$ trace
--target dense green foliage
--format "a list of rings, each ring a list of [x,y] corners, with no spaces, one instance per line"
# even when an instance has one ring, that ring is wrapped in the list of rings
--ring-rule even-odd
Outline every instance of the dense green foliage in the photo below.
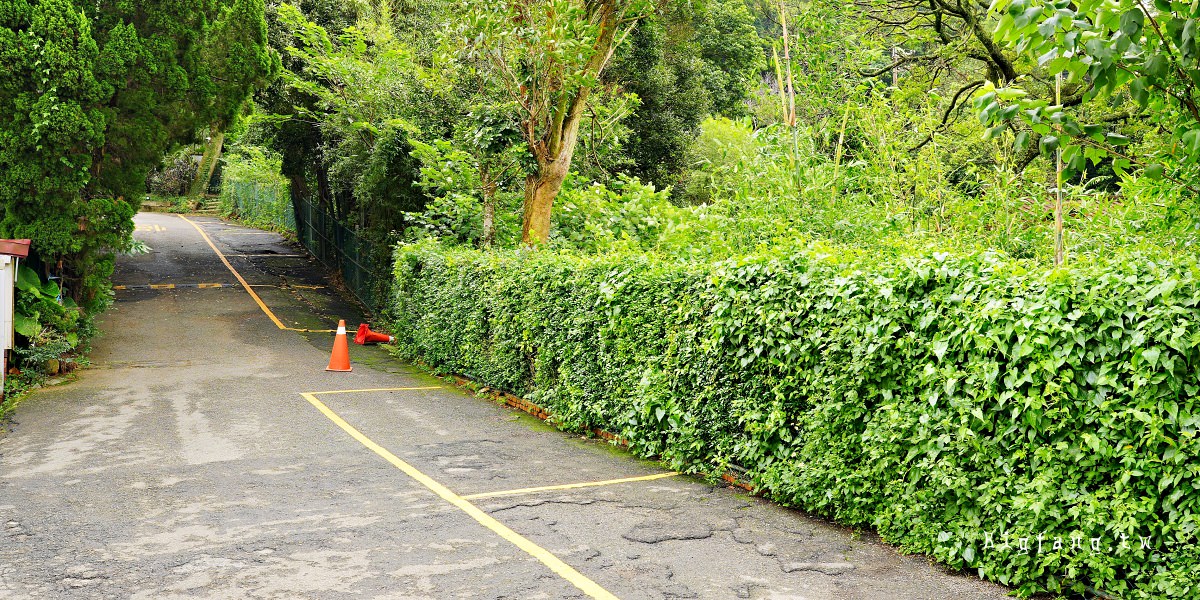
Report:
[[[648,21],[636,30],[606,77],[619,83],[624,90],[637,96],[638,104],[628,120],[630,135],[626,144],[631,164],[625,171],[661,188],[677,184],[687,172],[690,145],[699,132],[700,123],[713,112],[736,118],[748,111],[747,103],[763,62],[761,43],[754,29],[751,15],[742,0],[715,0],[710,2],[669,6],[659,18]]]
[[[114,252],[130,248],[134,214],[145,189],[146,176],[173,147],[192,140],[200,128],[223,127],[235,119],[253,89],[275,71],[272,56],[267,52],[263,0],[229,0],[128,2],[52,0],[0,1],[0,136],[0,237],[30,238],[41,277],[54,276],[65,293],[90,315],[107,305]]]
[[[988,254],[936,257],[870,264],[837,257],[842,249],[820,245],[713,263],[663,261],[636,254],[570,257],[559,254],[448,252],[434,244],[402,248],[397,257],[397,330],[402,355],[524,395],[552,412],[556,421],[569,428],[601,427],[618,434],[641,454],[661,456],[678,467],[712,473],[740,464],[754,484],[776,500],[846,523],[876,527],[885,539],[1029,593],[1093,587],[1125,597],[1188,598],[1200,593],[1200,558],[1195,551],[1200,413],[1194,400],[1200,387],[1200,265],[1193,260],[1161,261],[1151,255],[1128,255],[1051,272]],[[1082,538],[1083,549],[1071,549],[1071,536]],[[1019,551],[1022,536],[1034,550]]]
[[[203,151],[195,145],[188,145],[177,150],[164,158],[160,166],[149,173],[146,183],[147,191],[154,195],[179,197],[187,194],[197,174],[197,165],[192,156]]]
[[[295,235],[296,222],[292,200],[288,190],[288,180],[280,173],[281,161],[278,157],[264,155],[258,147],[240,148],[226,155],[219,208],[222,215],[236,219],[251,226]]]
[[[393,35],[383,15],[341,32],[330,32],[290,5],[284,3],[276,10],[290,37],[284,51],[294,64],[293,70],[285,73],[284,82],[309,102],[292,107],[301,119],[317,124],[317,136],[309,141],[329,147],[321,153],[318,187],[328,188],[321,196],[322,204],[338,216],[382,234],[402,226],[403,212],[422,210],[426,198],[415,183],[419,166],[412,157],[408,137],[415,127],[403,117],[410,114],[420,88],[410,49]],[[305,176],[301,172],[293,176],[294,185]]]
[[[1050,73],[1061,74],[1067,87],[1082,88],[1082,100],[1097,100],[1130,107],[1126,115],[1158,128],[1172,144],[1158,144],[1150,153],[1126,153],[1123,148],[1131,142],[1127,136],[1112,131],[1103,121],[1088,123],[1065,111],[1061,103],[1031,98],[1019,87],[1023,82],[1012,82],[1015,87],[998,91],[986,89],[976,101],[986,120],[999,123],[993,131],[1005,128],[1017,116],[1028,121],[1033,131],[1044,136],[1040,144],[1043,151],[1052,151],[1061,146],[1063,158],[1071,172],[1078,173],[1109,158],[1118,169],[1144,167],[1153,178],[1167,177],[1184,186],[1196,179],[1196,163],[1200,158],[1200,69],[1200,33],[1196,30],[1200,10],[1195,3],[1161,0],[1149,3],[1138,0],[1066,2],[1003,0],[993,6],[1000,16],[996,28],[997,40],[1018,47],[1031,56]],[[1018,145],[1028,144],[1028,136],[1017,137]]]

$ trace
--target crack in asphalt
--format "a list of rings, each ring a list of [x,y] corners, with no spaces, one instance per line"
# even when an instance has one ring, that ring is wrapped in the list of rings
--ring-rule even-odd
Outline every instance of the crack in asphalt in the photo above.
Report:
[[[520,508],[531,508],[555,504],[585,506],[597,503],[615,503],[616,501],[611,499],[597,498],[584,498],[559,497],[555,498],[551,498],[523,501],[494,507],[490,505],[483,510],[491,514]]]

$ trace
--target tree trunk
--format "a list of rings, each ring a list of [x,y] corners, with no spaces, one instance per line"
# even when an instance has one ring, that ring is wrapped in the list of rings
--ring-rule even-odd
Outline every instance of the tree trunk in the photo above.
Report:
[[[482,237],[481,244],[483,248],[489,248],[493,246],[495,239],[495,223],[494,219],[495,211],[495,195],[497,187],[496,183],[492,181],[489,175],[489,171],[486,166],[481,166],[480,171],[482,185],[483,199],[483,208]]]
[[[553,201],[560,190],[569,170],[571,156],[568,152],[564,163],[559,161],[539,170],[537,174],[527,176],[526,182],[522,232],[522,241],[525,245],[532,246],[547,242],[550,230]]]
[[[495,232],[494,215],[495,211],[494,196],[489,196],[484,199],[483,214],[483,232],[482,247],[489,248],[493,246],[495,241]]]
[[[298,208],[302,200],[308,200],[310,191],[306,177],[302,174],[290,174],[286,176],[289,182],[289,190],[291,199],[294,205]]]
[[[579,91],[563,121],[559,132],[552,132],[552,138],[560,141],[554,145],[538,159],[539,167],[536,174],[527,176],[526,182],[522,232],[522,243],[531,246],[547,242],[551,224],[552,205],[570,170],[584,108],[591,93],[591,88],[585,87]]]
[[[324,158],[320,158],[316,166],[318,195],[317,196],[317,205],[326,212],[336,215],[337,213],[328,175],[328,171],[324,163]]]
[[[192,184],[189,197],[198,198],[206,193],[217,163],[220,158],[223,146],[224,132],[214,129],[204,153],[195,178]]]
[[[527,176],[523,214],[522,241],[527,247],[547,242],[551,224],[552,205],[569,172],[584,111],[594,84],[584,84],[570,97],[561,97],[549,107],[550,115],[547,123],[539,123],[536,111],[527,114],[523,129],[531,152],[538,160],[537,174]],[[599,78],[624,36],[618,36],[622,26],[630,21],[625,19],[625,10],[629,6],[613,0],[590,2],[589,16],[601,23],[598,36],[593,45],[593,54],[582,69],[581,75]],[[565,74],[559,73],[559,86],[565,85]]]

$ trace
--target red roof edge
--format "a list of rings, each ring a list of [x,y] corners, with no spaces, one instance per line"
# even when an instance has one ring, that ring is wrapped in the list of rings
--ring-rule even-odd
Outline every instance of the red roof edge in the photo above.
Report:
[[[0,254],[19,257],[20,258],[26,258],[29,254],[31,239],[20,239],[16,240],[8,239],[0,239]]]

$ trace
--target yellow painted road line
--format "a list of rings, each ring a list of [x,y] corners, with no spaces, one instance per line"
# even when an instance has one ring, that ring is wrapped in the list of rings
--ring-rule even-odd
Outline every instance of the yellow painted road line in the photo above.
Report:
[[[276,324],[279,329],[284,330],[290,329],[283,324],[255,292],[241,275],[229,262],[199,225],[193,222],[183,215],[178,216],[192,226],[197,231],[227,268],[243,286],[247,292],[257,304],[264,313]]]
[[[181,283],[179,284],[145,284],[139,285],[135,284],[127,285],[114,285],[113,289],[118,291],[123,290],[170,290],[190,288],[191,289],[209,289],[226,287],[230,287],[230,284],[216,283]]]
[[[357,389],[353,390],[340,390],[317,392],[309,392],[315,396],[322,395],[356,393],[377,392],[398,391],[412,391],[425,390],[446,389],[441,386],[423,386],[421,387],[408,387],[386,388]]]
[[[186,289],[214,289],[232,287],[232,285],[227,283],[179,283],[175,284],[146,284],[114,285],[113,290],[163,290]]]
[[[321,333],[335,330],[320,330],[292,328],[285,325],[270,309],[235,268],[230,263],[222,252],[217,248],[213,242],[200,226],[183,215],[177,215],[193,227],[201,236],[227,268],[231,272],[261,309],[279,329],[288,331]]]
[[[570,484],[536,487],[481,493],[461,496],[465,499],[470,500],[506,496],[529,494],[550,491],[575,489],[654,480],[677,476],[679,472],[668,472],[651,475]]]
[[[251,284],[251,287],[282,287],[298,289],[307,289],[309,290],[324,289],[326,286],[318,286],[298,285],[286,283],[281,286],[274,284]]]
[[[512,530],[468,501],[371,440],[331,410],[312,393],[301,393],[304,398],[334,423],[360,443],[449,503],[453,505],[498,535],[541,562],[561,577],[591,597],[600,600],[617,600],[617,597],[548,551]]]

